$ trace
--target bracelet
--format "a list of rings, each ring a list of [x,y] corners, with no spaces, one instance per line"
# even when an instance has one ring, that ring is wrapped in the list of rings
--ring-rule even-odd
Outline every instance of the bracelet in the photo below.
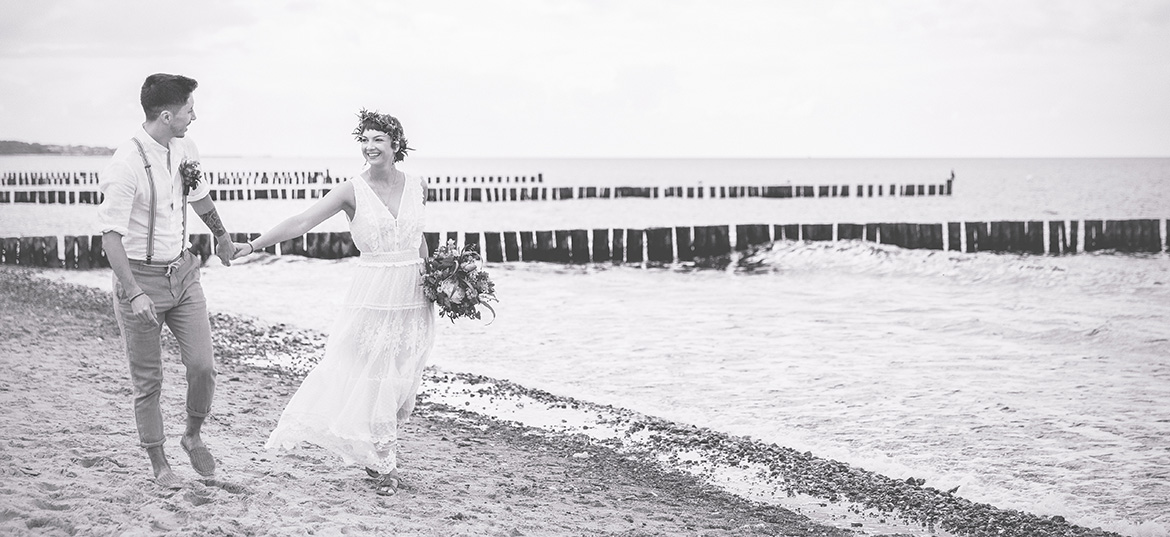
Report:
[[[135,299],[146,294],[145,290],[135,295],[128,300],[128,303],[132,303]]]
[[[254,253],[255,252],[255,248],[251,241],[249,241],[246,243],[250,248],[250,252],[246,255],[250,255]]]

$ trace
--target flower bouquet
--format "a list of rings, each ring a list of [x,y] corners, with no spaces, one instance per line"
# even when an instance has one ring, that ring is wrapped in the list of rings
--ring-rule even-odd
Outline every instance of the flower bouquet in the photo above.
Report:
[[[446,244],[438,247],[432,256],[426,259],[422,284],[425,296],[436,303],[440,311],[440,316],[447,316],[453,323],[456,318],[463,317],[481,319],[481,313],[476,307],[482,305],[491,311],[494,319],[495,312],[488,302],[497,300],[495,295],[494,284],[487,273],[481,269],[481,258],[476,245],[466,245],[462,250],[458,249],[454,240],[448,240]]]

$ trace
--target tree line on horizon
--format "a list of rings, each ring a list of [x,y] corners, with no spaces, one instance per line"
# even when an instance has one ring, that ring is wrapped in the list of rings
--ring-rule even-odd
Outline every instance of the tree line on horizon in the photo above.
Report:
[[[114,149],[110,148],[75,145],[50,145],[7,140],[0,140],[0,155],[33,155],[42,154],[47,155],[95,156],[113,155]]]

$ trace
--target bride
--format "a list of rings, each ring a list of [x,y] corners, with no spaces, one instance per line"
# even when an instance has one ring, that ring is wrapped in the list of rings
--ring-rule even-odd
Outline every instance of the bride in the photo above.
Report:
[[[376,481],[378,494],[393,495],[400,485],[396,456],[398,426],[409,418],[434,337],[434,304],[423,295],[421,272],[428,251],[423,235],[426,182],[397,170],[396,163],[404,159],[409,148],[400,123],[394,116],[361,110],[354,133],[368,166],[359,176],[339,185],[303,213],[290,217],[250,242],[237,245],[237,258],[302,235],[339,211],[345,211],[355,246],[362,252],[340,314],[333,324],[322,360],[308,375],[288,403],[265,448],[292,450],[302,441],[315,444],[341,457],[347,464],[363,466]]]

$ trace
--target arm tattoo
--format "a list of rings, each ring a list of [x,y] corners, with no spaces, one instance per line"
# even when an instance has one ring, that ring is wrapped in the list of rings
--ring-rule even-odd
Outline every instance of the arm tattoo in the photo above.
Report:
[[[205,213],[199,215],[202,220],[207,226],[213,235],[219,237],[227,233],[227,232],[218,214],[216,209],[213,209]]]

